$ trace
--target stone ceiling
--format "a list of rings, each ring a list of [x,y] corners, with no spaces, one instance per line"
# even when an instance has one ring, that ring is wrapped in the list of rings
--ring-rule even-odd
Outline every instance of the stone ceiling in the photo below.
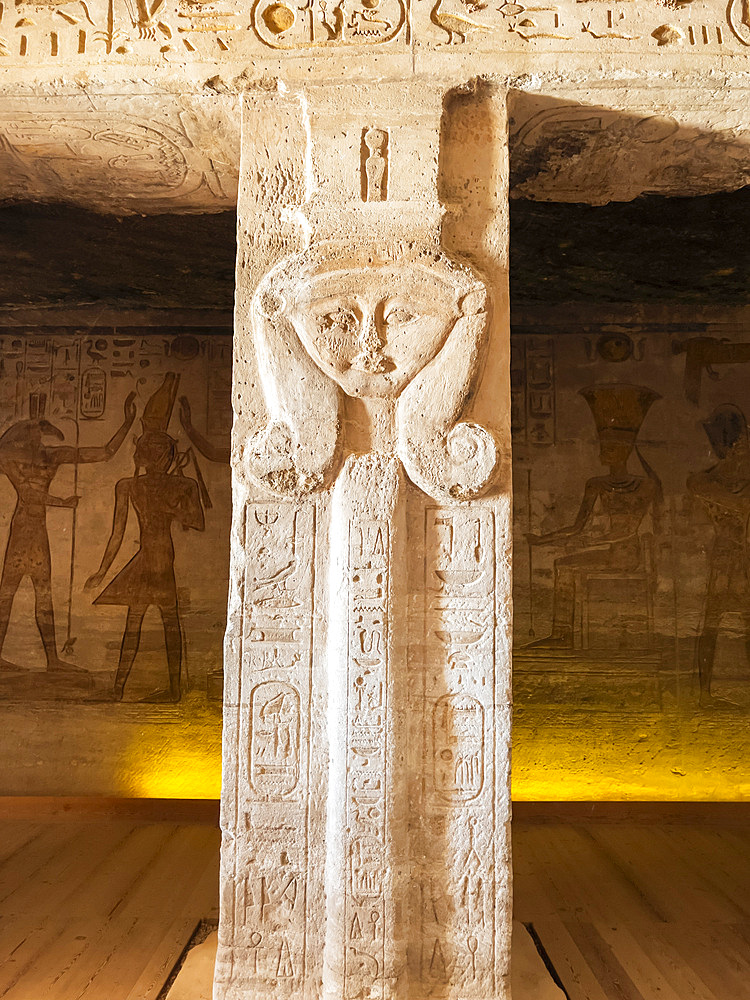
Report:
[[[516,199],[511,203],[511,292],[514,303],[591,303],[692,304],[722,307],[750,304],[750,247],[745,236],[750,226],[750,189],[686,199],[644,195],[630,202],[597,206]],[[234,294],[235,212],[113,217],[68,207],[24,204],[0,208],[0,310],[85,309],[95,318],[98,307],[132,310],[192,310],[231,315]]]
[[[213,93],[209,96],[178,95],[70,97],[21,97],[0,99],[0,202],[33,201],[71,204],[110,214],[185,212],[223,212],[236,206],[239,153],[240,117],[236,95]],[[700,101],[692,91],[621,88],[558,91],[554,97],[537,92],[512,91],[509,104],[511,197],[537,201],[578,202],[599,205],[653,193],[679,197],[735,190],[750,182],[750,143],[744,90],[714,93],[710,100]]]
[[[107,306],[126,310],[165,309],[221,311],[231,316],[234,288],[236,212],[232,211],[214,214],[171,214],[156,216],[104,216],[77,208],[25,204],[0,208],[0,310],[54,309],[83,310],[95,321],[98,307]]]

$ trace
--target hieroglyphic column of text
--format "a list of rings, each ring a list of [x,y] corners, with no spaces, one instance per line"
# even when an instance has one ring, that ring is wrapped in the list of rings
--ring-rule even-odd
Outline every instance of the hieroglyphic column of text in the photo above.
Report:
[[[276,996],[299,994],[305,968],[305,904],[308,863],[309,751],[315,524],[315,505],[276,501],[246,505],[244,539],[246,557],[241,652],[241,677],[239,731],[239,813],[244,815],[244,834],[238,834],[235,852],[232,959],[234,966],[233,986],[271,988]]]
[[[403,971],[398,910],[404,873],[405,829],[404,775],[395,772],[402,730],[398,719],[400,682],[393,669],[405,655],[397,609],[403,585],[403,553],[395,548],[403,533],[398,495],[403,488],[398,464],[395,458],[372,454],[349,459],[335,487],[332,517],[332,541],[335,571],[331,597],[332,617],[329,662],[329,735],[331,758],[329,789],[327,888],[328,925],[325,986],[328,994],[346,998],[387,998],[395,995],[396,980]]]
[[[428,508],[425,512],[425,640],[424,715],[425,807],[424,842],[425,873],[422,882],[421,976],[423,993],[435,996],[487,997],[495,995],[495,796],[493,735],[495,695],[495,517],[491,506],[479,503],[455,508]]]

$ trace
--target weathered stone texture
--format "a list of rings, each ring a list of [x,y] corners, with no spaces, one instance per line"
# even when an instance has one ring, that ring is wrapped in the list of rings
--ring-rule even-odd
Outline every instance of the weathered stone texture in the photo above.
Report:
[[[487,401],[483,373],[508,364],[505,168],[501,135],[504,99],[482,89],[444,106],[444,87],[381,86],[360,91],[336,87],[252,95],[245,106],[241,191],[235,382],[235,508],[227,666],[221,920],[215,996],[225,998],[303,995],[309,997],[507,997],[509,897],[508,416],[505,407]],[[496,152],[468,167],[456,153],[457,116],[473,123]],[[442,240],[438,185],[452,200]],[[380,133],[374,150],[384,162],[372,169],[371,131]]]

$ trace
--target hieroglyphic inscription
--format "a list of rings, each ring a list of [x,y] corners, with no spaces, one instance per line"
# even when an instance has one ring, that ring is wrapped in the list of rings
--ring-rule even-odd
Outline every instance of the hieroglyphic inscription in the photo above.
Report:
[[[555,444],[555,390],[554,347],[551,338],[530,338],[526,346],[526,400],[528,409],[527,418],[527,434],[529,442],[533,444]]]
[[[419,4],[399,0],[256,0],[244,4],[233,0],[93,0],[55,0],[39,4],[0,5],[0,54],[2,61],[59,67],[72,62],[82,64],[103,58],[107,61],[161,61],[174,67],[184,60],[242,63],[243,59],[286,52],[325,55],[344,49],[383,47],[405,51],[411,40],[441,50],[462,46],[492,51],[607,51],[624,54],[677,50],[711,55],[742,52],[750,43],[750,18],[745,0],[706,0],[702,5],[676,0],[641,0],[637,3],[600,0],[564,0],[530,4],[513,1],[489,5],[478,0],[432,0]],[[21,6],[33,7],[33,16],[17,16]]]
[[[750,45],[750,29],[745,0],[731,0],[728,7],[723,3],[704,4],[699,11],[690,11],[691,4],[668,0],[646,0],[637,4],[602,0],[558,0],[535,5],[509,0],[497,6],[463,0],[433,0],[429,8],[416,9],[414,30],[418,38],[422,35],[421,19],[427,19],[442,32],[442,45],[449,46],[471,44],[494,49],[513,47],[523,49],[594,50],[605,48],[622,52],[685,45],[698,46],[715,51],[728,43],[737,49],[740,45]]]
[[[327,662],[328,684],[328,738],[329,754],[326,861],[326,931],[323,964],[323,995],[349,1000],[386,1000],[394,995],[394,983],[403,971],[402,913],[406,855],[406,789],[403,762],[397,743],[403,731],[403,700],[399,693],[404,673],[393,668],[405,653],[405,630],[396,611],[403,606],[405,583],[404,563],[395,554],[404,530],[403,479],[397,458],[372,452],[348,458],[334,488],[331,510],[332,565],[335,575],[331,581]]]
[[[473,505],[450,509],[430,507],[425,512],[426,563],[425,568],[425,687],[426,785],[424,850],[426,861],[422,887],[421,916],[421,977],[423,992],[432,996],[458,988],[464,997],[493,995],[495,867],[493,854],[494,828],[494,762],[492,745],[495,668],[495,527],[493,511]]]
[[[300,733],[300,715],[299,694],[296,688],[284,682],[276,681],[264,681],[253,688],[251,710],[250,783],[257,793],[271,797],[277,796],[282,798],[295,789],[299,779]]]
[[[385,881],[389,878],[387,797],[389,749],[387,728],[390,637],[389,633],[390,555],[390,523],[382,519],[354,519],[349,523],[348,608],[349,632],[347,675],[347,745],[346,814],[348,875],[346,884],[344,998],[366,995],[371,998],[384,997],[385,941],[386,920],[392,918],[386,907]]]
[[[310,0],[303,4],[272,0],[258,0],[240,5],[234,0],[134,0],[123,4],[112,0],[55,0],[34,6],[34,17],[14,17],[0,5],[0,57],[56,64],[73,59],[133,57],[170,59],[179,58],[238,58],[258,49],[293,50],[328,50],[349,46],[376,45],[408,37],[408,6],[405,0]]]
[[[236,893],[234,904],[234,962],[241,970],[241,982],[294,992],[300,989],[305,966],[305,903],[308,862],[308,775],[315,527],[315,506],[284,502],[248,504],[245,521],[245,550],[247,554],[242,641],[242,712],[240,742],[245,754],[239,765],[246,775],[244,798],[245,842],[237,854]]]
[[[309,0],[303,5],[289,4],[275,0],[258,0],[253,9],[253,27],[260,40],[269,46],[278,49],[301,49],[324,48],[368,44],[381,44],[395,39],[407,25],[407,6],[404,0],[357,0],[350,6],[343,0]]]

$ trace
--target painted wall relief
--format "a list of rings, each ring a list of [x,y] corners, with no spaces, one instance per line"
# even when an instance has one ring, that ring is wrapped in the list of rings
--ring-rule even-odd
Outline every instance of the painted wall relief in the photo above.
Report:
[[[713,128],[708,117],[685,119],[684,110],[675,105],[660,111],[616,110],[603,105],[574,103],[533,94],[514,94],[511,98],[511,118],[509,134],[513,196],[540,201],[586,202],[598,206],[614,201],[630,201],[643,193],[688,196],[743,187],[750,176],[743,116],[731,114],[720,129]],[[605,5],[597,4],[599,17],[609,14]],[[628,15],[644,9],[628,3]]]
[[[750,632],[750,590],[746,544],[750,512],[750,449],[745,415],[748,405],[743,375],[747,347],[738,331],[736,338],[713,336],[709,327],[693,338],[620,322],[590,328],[586,335],[563,334],[546,337],[547,351],[556,359],[550,392],[557,417],[556,443],[529,434],[528,359],[541,337],[530,329],[514,338],[514,472],[516,485],[515,670],[517,704],[562,702],[607,710],[665,710],[675,704],[689,709],[750,705]]]
[[[719,630],[725,615],[739,614],[743,623],[747,669],[750,675],[750,588],[747,537],[750,520],[750,449],[746,417],[740,408],[732,404],[721,404],[702,422],[717,463],[688,477],[687,486],[690,493],[705,509],[712,523],[714,536],[708,563],[708,576],[701,628],[696,649],[700,688],[700,703],[703,707],[726,703],[715,698],[712,692],[712,680]]]
[[[576,644],[587,649],[590,644],[589,623],[586,615],[592,587],[597,579],[612,581],[618,577],[625,581],[633,581],[642,588],[645,603],[646,646],[650,643],[653,626],[651,607],[653,592],[651,539],[641,533],[641,525],[647,513],[657,522],[662,502],[661,481],[636,448],[636,439],[645,415],[660,395],[648,388],[615,383],[590,386],[579,390],[593,413],[600,445],[600,461],[608,470],[607,475],[590,478],[585,485],[580,507],[572,524],[542,535],[528,534],[530,566],[534,548],[540,545],[563,546],[579,550],[554,558],[553,616],[550,635],[531,642],[530,648],[572,650]],[[633,475],[628,470],[628,462],[635,448],[646,475]],[[595,525],[594,516],[598,507],[606,521],[600,528]],[[584,603],[577,622],[576,607],[577,599]]]
[[[215,618],[215,634],[222,625],[226,573],[227,487],[225,465],[228,457],[230,338],[132,329],[55,330],[1,330],[0,409],[5,428],[0,431],[0,520],[4,536],[0,588],[0,699],[179,700],[186,691],[202,685],[205,697],[207,673],[220,666],[220,635],[196,634],[190,624],[196,612],[201,620]],[[196,580],[191,555],[188,533],[205,532],[214,541],[205,545],[205,572]],[[211,442],[192,424],[191,401],[213,430]],[[126,686],[140,646],[145,647],[134,687]],[[153,618],[143,627],[148,611],[159,620],[162,647],[157,651]],[[217,385],[223,384],[227,399],[218,401]],[[218,511],[212,506],[211,491],[221,498]],[[175,410],[180,393],[180,424]]]
[[[2,198],[10,200],[30,198],[47,201],[70,201],[72,191],[85,207],[100,205],[106,212],[170,209],[176,204],[233,208],[236,178],[228,168],[218,168],[202,147],[213,123],[192,110],[183,110],[177,116],[166,108],[159,123],[133,114],[131,108],[118,115],[116,105],[107,113],[92,111],[85,112],[51,113],[48,108],[35,108],[24,114],[0,111],[0,157]],[[44,7],[40,16],[55,14],[54,7]]]

